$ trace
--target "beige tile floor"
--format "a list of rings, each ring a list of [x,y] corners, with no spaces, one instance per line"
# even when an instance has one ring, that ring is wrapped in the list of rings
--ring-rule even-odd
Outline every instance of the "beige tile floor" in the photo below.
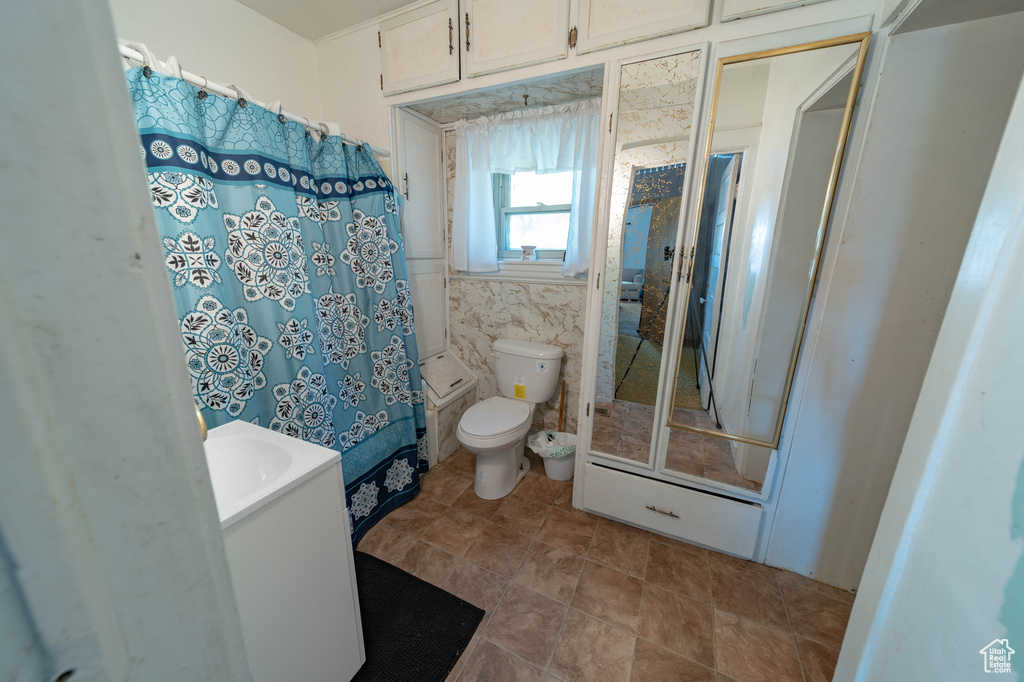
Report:
[[[384,519],[362,539],[359,548],[447,590],[487,611],[473,639],[448,679],[452,681],[530,680],[599,681],[814,682],[831,679],[854,595],[801,576],[709,551],[571,508],[572,484],[548,480],[539,461],[531,453],[532,470],[508,497],[494,501],[480,500],[473,492],[473,456],[462,449],[422,478],[422,494]]]
[[[622,401],[596,403],[592,448],[597,451],[644,463],[649,460],[654,418],[654,407]],[[742,477],[738,472],[727,440],[690,431],[671,429],[665,468],[754,491],[760,490],[760,484]],[[714,423],[705,411],[675,409],[675,422],[714,430]]]

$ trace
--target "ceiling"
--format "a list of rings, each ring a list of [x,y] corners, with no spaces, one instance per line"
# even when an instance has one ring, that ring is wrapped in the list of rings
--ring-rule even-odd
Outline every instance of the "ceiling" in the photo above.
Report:
[[[562,104],[601,96],[603,88],[603,65],[579,71],[538,78],[528,81],[477,90],[408,106],[416,111],[441,124],[451,123],[463,119],[469,119],[532,107]],[[523,95],[528,95],[528,100],[524,103]]]
[[[313,41],[382,15],[412,4],[418,0],[236,0],[312,42]]]

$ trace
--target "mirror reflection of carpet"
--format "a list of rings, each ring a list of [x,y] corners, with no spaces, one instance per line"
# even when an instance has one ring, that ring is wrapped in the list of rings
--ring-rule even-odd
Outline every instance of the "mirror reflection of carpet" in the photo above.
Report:
[[[641,346],[624,381],[623,377],[640,341],[639,337],[620,334],[617,341],[616,358],[616,385],[622,382],[616,394],[616,400],[652,405],[656,404],[659,371],[662,357],[662,345],[654,342],[644,341]],[[675,407],[698,410],[702,409],[701,400],[692,363],[682,363],[675,398]]]

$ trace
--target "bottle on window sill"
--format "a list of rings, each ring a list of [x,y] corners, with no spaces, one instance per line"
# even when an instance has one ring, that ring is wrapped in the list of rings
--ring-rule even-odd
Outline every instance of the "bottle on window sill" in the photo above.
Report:
[[[534,245],[523,245],[519,248],[521,248],[523,252],[522,259],[524,261],[537,261],[536,246]]]

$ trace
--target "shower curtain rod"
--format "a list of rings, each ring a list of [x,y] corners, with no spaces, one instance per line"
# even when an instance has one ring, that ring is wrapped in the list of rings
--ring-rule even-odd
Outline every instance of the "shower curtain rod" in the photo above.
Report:
[[[165,73],[176,71],[175,75],[186,81],[203,89],[228,98],[236,99],[243,97],[259,106],[273,110],[273,107],[253,98],[236,86],[226,86],[210,81],[203,76],[181,69],[174,57],[170,57],[167,63],[161,62],[155,58],[145,45],[138,43],[125,43],[119,42],[118,46],[121,57],[149,66]],[[279,102],[271,103],[277,105],[278,113],[286,119],[301,124],[322,134],[329,134],[330,123],[312,120],[280,109]],[[339,133],[344,144],[367,147],[374,154],[383,158],[390,158],[390,152],[376,148],[366,143]]]

